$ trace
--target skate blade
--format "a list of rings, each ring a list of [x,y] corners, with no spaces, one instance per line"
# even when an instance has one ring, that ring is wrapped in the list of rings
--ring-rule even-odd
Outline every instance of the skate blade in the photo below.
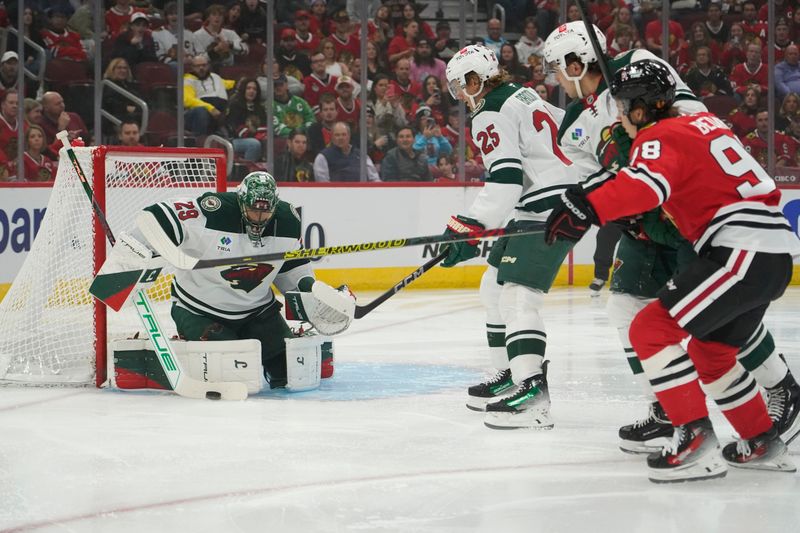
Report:
[[[738,463],[732,462],[728,462],[728,464],[734,467],[742,469],[757,470],[780,472],[793,473],[797,471],[797,467],[788,454],[788,449],[784,453],[766,462]]]
[[[662,450],[664,446],[668,443],[668,439],[659,437],[660,438],[653,439],[646,441],[631,441],[622,439],[620,440],[619,449],[624,453],[637,455],[644,454],[648,454]]]
[[[486,399],[473,397],[469,397],[466,403],[466,407],[470,410],[480,412],[485,412],[487,404],[496,399],[494,398],[490,399]]]
[[[722,478],[727,475],[727,466],[718,450],[711,454],[712,457],[704,458],[700,461],[686,466],[668,470],[654,469],[649,469],[649,480],[657,484],[676,483],[708,480]]]
[[[499,430],[522,429],[548,430],[553,428],[554,424],[549,414],[540,412],[531,412],[528,411],[519,413],[493,412],[488,412],[484,420],[484,425],[489,428]]]

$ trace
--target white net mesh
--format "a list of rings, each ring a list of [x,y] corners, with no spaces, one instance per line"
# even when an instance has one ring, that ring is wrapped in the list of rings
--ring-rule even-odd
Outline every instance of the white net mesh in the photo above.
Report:
[[[88,290],[94,274],[95,238],[91,204],[66,154],[62,151],[57,175],[44,218],[31,250],[11,287],[0,305],[0,380],[6,382],[53,384],[65,383],[86,384],[95,382],[97,346],[105,346],[109,339],[129,336],[139,329],[135,313],[108,311],[108,338],[103,338],[97,327],[94,313],[95,303]],[[195,196],[215,188],[225,158],[203,151],[157,149],[133,152],[101,148],[75,148],[76,155],[90,183],[97,172],[103,172],[106,180],[95,180],[96,196],[105,197],[104,211],[114,234],[132,228],[136,214],[145,206],[174,197]],[[148,293],[153,302],[165,302],[169,297],[170,271],[166,270]]]

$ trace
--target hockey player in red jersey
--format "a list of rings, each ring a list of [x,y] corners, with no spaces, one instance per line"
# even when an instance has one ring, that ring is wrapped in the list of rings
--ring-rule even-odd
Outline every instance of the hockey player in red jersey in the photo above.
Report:
[[[669,118],[675,92],[675,79],[663,65],[649,60],[634,62],[615,73],[611,88],[619,108],[621,122],[634,141],[629,166],[619,171],[616,177],[588,194],[575,187],[562,194],[562,205],[554,209],[547,222],[547,241],[579,239],[590,227],[661,206],[683,236],[692,242],[699,256],[661,289],[656,300],[639,312],[630,328],[631,341],[657,396],[676,428],[671,444],[647,457],[652,482],[666,482],[723,477],[729,465],[746,468],[786,471],[796,470],[771,420],[755,380],[736,359],[737,351],[760,323],[770,303],[782,295],[792,276],[792,258],[800,255],[800,243],[779,207],[780,193],[771,177],[762,169],[723,122],[709,112]],[[712,397],[742,439],[725,446],[721,454],[706,408],[705,393]],[[679,343],[689,337],[687,351]],[[799,424],[797,413],[787,413]]]

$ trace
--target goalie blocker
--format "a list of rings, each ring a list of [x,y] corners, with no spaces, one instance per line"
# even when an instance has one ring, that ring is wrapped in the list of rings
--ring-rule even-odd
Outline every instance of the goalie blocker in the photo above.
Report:
[[[184,371],[192,378],[206,382],[241,382],[247,386],[248,394],[259,393],[265,386],[261,361],[261,342],[253,339],[226,341],[192,341],[172,340],[171,345]],[[110,343],[110,372],[112,386],[122,389],[141,389],[172,390],[169,381],[156,357],[149,339],[135,339],[115,340]],[[305,335],[286,340],[287,378],[286,389],[295,392],[317,389],[321,379],[332,377],[334,355],[332,338],[320,335]]]

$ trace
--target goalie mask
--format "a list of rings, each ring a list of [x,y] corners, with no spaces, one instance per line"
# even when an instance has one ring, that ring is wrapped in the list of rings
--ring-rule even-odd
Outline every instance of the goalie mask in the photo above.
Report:
[[[279,199],[275,179],[268,173],[259,171],[248,174],[237,188],[237,197],[246,233],[254,245],[261,246],[261,235],[275,212]]]
[[[499,63],[495,53],[490,49],[482,45],[470,45],[463,48],[451,58],[446,67],[446,74],[449,90],[454,99],[459,100],[459,95],[462,91],[469,102],[472,110],[477,107],[477,102],[473,99],[482,92],[486,81],[500,74]],[[480,81],[480,88],[473,94],[466,93],[467,77],[468,73],[475,73]]]
[[[546,65],[551,69],[558,69],[566,79],[573,82],[579,98],[584,98],[580,86],[580,81],[585,75],[588,70],[590,63],[596,63],[598,59],[590,40],[585,25],[582,21],[573,21],[559,26],[546,39],[543,52]],[[579,76],[568,76],[567,71],[568,65],[576,59],[583,64],[583,68]],[[607,53],[606,37],[597,26],[592,25],[597,37],[598,43],[603,54]]]

